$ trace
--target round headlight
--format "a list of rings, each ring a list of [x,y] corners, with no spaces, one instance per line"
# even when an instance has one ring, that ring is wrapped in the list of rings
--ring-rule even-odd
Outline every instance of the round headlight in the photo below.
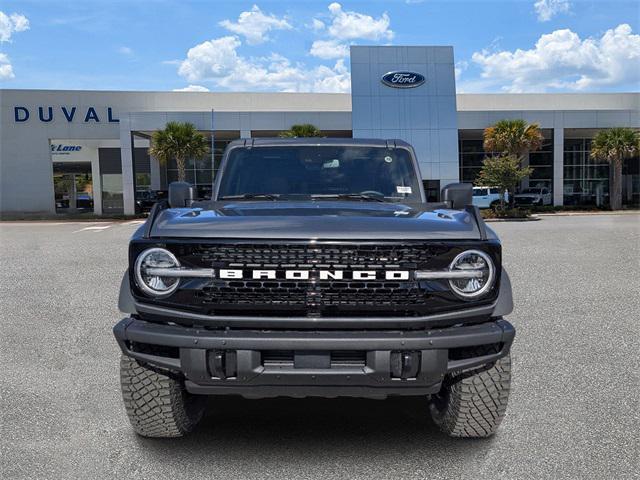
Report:
[[[135,263],[135,276],[136,282],[142,291],[149,295],[156,296],[164,296],[169,295],[177,289],[179,284],[179,277],[168,275],[170,276],[163,275],[163,270],[170,269],[174,269],[180,267],[180,263],[172,253],[162,248],[150,248],[140,253]]]
[[[493,284],[495,277],[495,268],[491,259],[486,253],[476,250],[467,250],[458,255],[449,266],[449,272],[458,272],[459,277],[450,279],[449,283],[452,289],[458,296],[469,299],[476,298],[488,292]]]

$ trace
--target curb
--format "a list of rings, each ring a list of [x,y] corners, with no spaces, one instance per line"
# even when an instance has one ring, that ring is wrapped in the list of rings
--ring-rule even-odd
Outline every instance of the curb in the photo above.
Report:
[[[492,218],[484,219],[484,222],[488,223],[495,222],[524,222],[537,221],[541,220],[541,219],[535,216],[530,216],[532,217],[518,218]]]
[[[537,213],[532,215],[543,217],[542,216],[548,217],[561,216],[587,216],[610,215],[624,216],[627,215],[640,215],[640,210],[634,210],[630,211],[620,211],[588,212],[565,212],[543,213]]]

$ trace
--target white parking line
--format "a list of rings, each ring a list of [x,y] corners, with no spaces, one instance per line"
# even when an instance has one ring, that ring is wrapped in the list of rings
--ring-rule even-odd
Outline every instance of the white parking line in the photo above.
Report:
[[[71,233],[77,233],[85,231],[101,231],[107,229],[111,227],[111,224],[107,225],[101,226],[91,226],[80,229],[73,232]]]
[[[132,220],[134,221],[125,222],[124,225],[139,225],[144,223],[146,221],[142,220]]]

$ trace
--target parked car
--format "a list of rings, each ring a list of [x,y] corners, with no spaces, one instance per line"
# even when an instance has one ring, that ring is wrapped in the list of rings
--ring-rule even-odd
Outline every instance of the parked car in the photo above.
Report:
[[[166,191],[152,191],[144,190],[136,192],[136,213],[145,213],[150,211],[154,204],[158,201],[166,198]]]
[[[83,192],[79,192],[76,197],[76,209],[93,209],[94,207],[93,197],[89,193]]]
[[[496,208],[500,203],[500,189],[496,187],[486,187],[480,186],[478,187],[473,187],[473,205],[475,205],[482,209],[489,208]],[[505,202],[508,202],[509,196],[508,192],[505,192]]]
[[[514,198],[516,205],[533,205],[540,206],[552,204],[552,195],[548,188],[526,188],[521,192],[514,195]]]
[[[177,437],[192,431],[204,413],[207,395],[240,395],[251,398],[284,396],[357,397],[382,398],[399,395],[421,395],[425,399],[415,416],[430,414],[441,430],[454,437],[486,437],[494,434],[506,412],[511,376],[510,349],[516,330],[505,318],[513,309],[510,280],[503,266],[501,241],[473,207],[471,184],[451,184],[443,188],[441,203],[427,203],[415,154],[411,145],[399,140],[318,138],[270,139],[236,139],[226,148],[211,200],[197,201],[194,186],[179,181],[169,185],[168,201],[160,201],[130,240],[128,270],[122,280],[118,307],[127,316],[113,328],[122,353],[120,377],[124,404],[134,431],[146,437]]]

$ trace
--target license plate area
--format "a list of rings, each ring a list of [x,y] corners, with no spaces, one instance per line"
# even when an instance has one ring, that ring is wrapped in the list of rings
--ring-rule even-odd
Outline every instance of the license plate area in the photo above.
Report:
[[[310,350],[299,351],[289,350],[265,350],[261,352],[261,362],[263,367],[274,367],[304,369],[332,369],[343,368],[366,367],[367,352],[363,350],[310,351]]]

